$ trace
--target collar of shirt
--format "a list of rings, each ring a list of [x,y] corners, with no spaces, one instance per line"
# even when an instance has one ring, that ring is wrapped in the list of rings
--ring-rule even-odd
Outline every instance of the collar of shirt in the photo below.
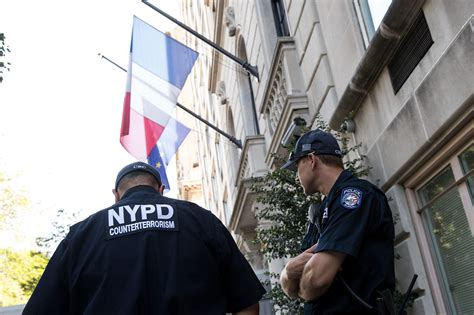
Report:
[[[145,185],[137,185],[139,186],[135,186],[127,190],[122,197],[121,201],[122,200],[131,196],[139,192],[154,193],[159,194],[153,187]]]
[[[348,180],[354,177],[354,176],[351,172],[347,170],[343,170],[332,187],[328,195],[324,200],[325,202],[326,200],[326,204],[328,207],[330,203],[334,197],[337,193],[341,185]]]

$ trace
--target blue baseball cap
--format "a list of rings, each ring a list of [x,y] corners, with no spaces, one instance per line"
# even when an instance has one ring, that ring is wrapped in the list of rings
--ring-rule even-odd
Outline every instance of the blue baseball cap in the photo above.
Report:
[[[291,152],[288,161],[280,169],[288,169],[292,171],[297,171],[296,162],[303,157],[307,156],[311,153],[318,155],[332,155],[342,157],[341,150],[337,141],[335,137],[331,133],[325,132],[320,129],[315,129],[304,134],[298,139],[295,146],[293,151]]]
[[[145,172],[152,175],[157,181],[160,185],[162,183],[160,174],[159,173],[155,168],[148,164],[143,162],[135,162],[126,166],[118,173],[115,184],[115,189],[117,190],[119,184],[122,178],[129,173],[138,171]]]

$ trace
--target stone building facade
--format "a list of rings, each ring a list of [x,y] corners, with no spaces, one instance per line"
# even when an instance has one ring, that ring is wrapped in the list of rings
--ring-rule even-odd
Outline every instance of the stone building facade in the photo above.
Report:
[[[188,107],[243,143],[240,148],[204,124],[196,122],[198,154],[202,171],[202,187],[205,206],[218,215],[234,234],[240,247],[262,278],[265,270],[280,271],[282,264],[267,265],[252,242],[258,223],[254,216],[255,196],[249,188],[251,178],[262,175],[278,166],[271,153],[284,152],[282,146],[302,118],[308,127],[314,127],[318,113],[335,130],[344,125],[353,144],[360,143],[359,154],[368,156],[365,161],[371,168],[369,179],[383,189],[389,197],[396,222],[396,272],[398,289],[404,293],[414,273],[420,275],[414,287],[418,295],[411,310],[411,314],[472,314],[474,310],[474,142],[474,95],[474,1],[470,0],[248,0],[181,0],[181,7],[186,24],[239,58],[258,67],[258,80],[233,61],[191,35],[186,36],[185,43],[200,53],[199,60],[188,80],[188,88],[193,97]]]

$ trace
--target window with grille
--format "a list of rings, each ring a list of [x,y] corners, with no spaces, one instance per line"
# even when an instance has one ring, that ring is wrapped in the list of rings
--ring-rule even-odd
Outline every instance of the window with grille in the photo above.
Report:
[[[388,65],[387,64],[389,74],[395,94],[398,92],[418,64],[428,51],[431,46],[434,43],[426,20],[423,11],[421,11],[408,32],[403,38],[392,59]]]
[[[474,172],[474,146],[472,142],[458,154],[452,157],[446,165],[433,176],[430,180],[417,190],[417,195],[421,206],[419,210],[421,214],[437,270],[437,275],[442,288],[446,306],[454,314],[474,314],[474,208],[473,204]]]
[[[271,0],[273,15],[274,18],[277,35],[278,37],[289,36],[290,36],[284,8],[283,0]]]

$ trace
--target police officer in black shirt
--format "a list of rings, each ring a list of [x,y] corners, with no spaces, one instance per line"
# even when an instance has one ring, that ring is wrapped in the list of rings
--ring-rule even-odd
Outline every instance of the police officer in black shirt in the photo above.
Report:
[[[114,192],[116,203],[112,206],[96,213],[71,227],[67,236],[58,246],[22,314],[213,314],[235,313],[240,314],[258,314],[258,303],[265,291],[248,263],[238,249],[228,230],[211,212],[191,203],[161,196],[164,188],[159,173],[146,163],[137,162],[124,167],[117,176]]]
[[[321,192],[325,197],[318,210],[313,208],[309,212],[311,217],[308,232],[303,241],[302,253],[288,262],[282,272],[280,280],[284,292],[290,297],[302,297],[305,301],[305,314],[377,314],[385,310],[393,311],[393,301],[391,297],[395,282],[394,271],[394,226],[391,211],[384,193],[368,181],[357,178],[343,167],[341,151],[336,139],[329,133],[317,129],[303,134],[298,140],[288,162],[281,167],[296,171],[301,185],[307,195]]]

